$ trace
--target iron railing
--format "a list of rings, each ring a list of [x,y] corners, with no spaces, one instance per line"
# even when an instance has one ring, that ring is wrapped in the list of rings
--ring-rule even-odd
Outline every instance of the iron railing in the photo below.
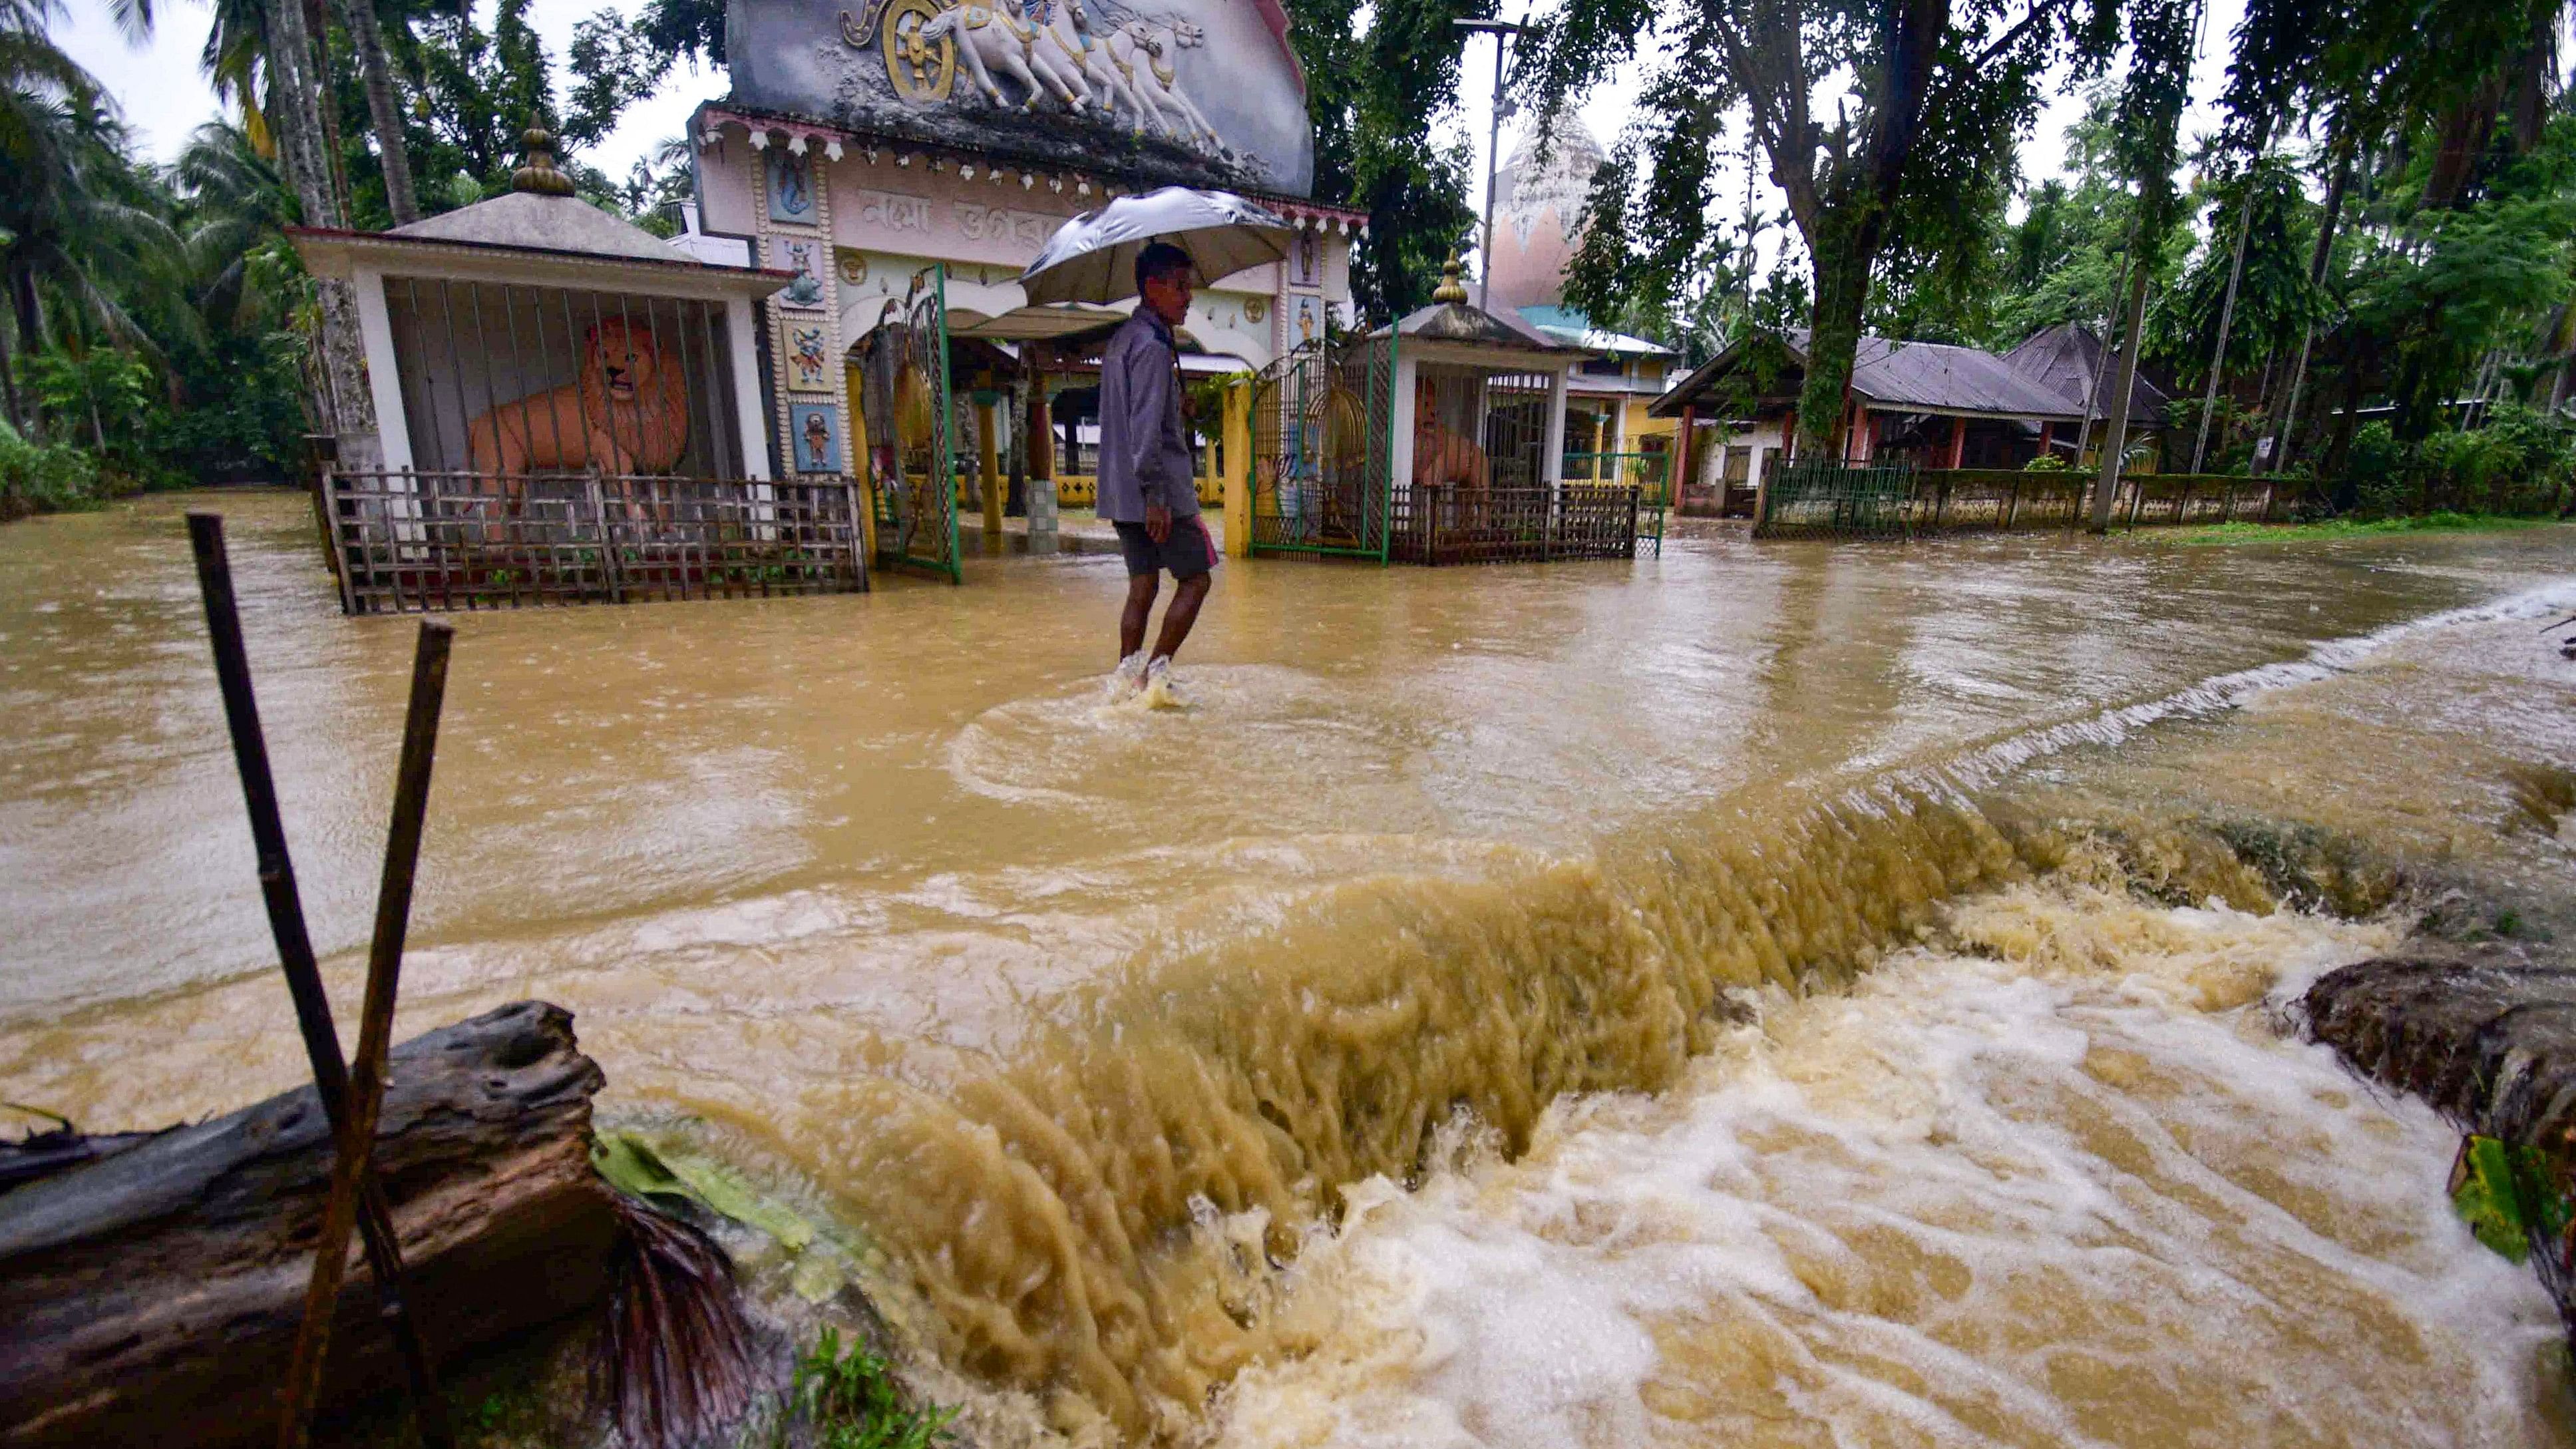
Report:
[[[322,518],[346,613],[472,610],[540,605],[852,592],[866,589],[862,503],[853,481],[833,474],[787,481],[585,475],[489,475],[401,472],[326,472],[321,485]]]
[[[1904,537],[1908,534],[1907,513],[1915,471],[1903,462],[1852,464],[1816,459],[1797,459],[1778,469],[1763,490],[1754,529],[1755,537]]]
[[[1432,565],[1631,558],[1639,540],[1640,490],[1630,485],[1592,484],[1475,487],[1464,485],[1413,484],[1397,490],[1392,523],[1393,559]]]

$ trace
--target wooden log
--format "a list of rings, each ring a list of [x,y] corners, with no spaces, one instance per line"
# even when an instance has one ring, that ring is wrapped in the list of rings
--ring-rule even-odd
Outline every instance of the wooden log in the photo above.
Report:
[[[105,1157],[0,1192],[0,1429],[0,1445],[233,1446],[271,1439],[331,1173],[332,1133],[309,1085],[225,1117],[163,1131]],[[608,1292],[620,1228],[616,1203],[589,1163],[590,1100],[604,1077],[576,1048],[568,1012],[527,1001],[424,1035],[395,1049],[372,1157],[387,1190],[408,1269],[410,1309],[442,1352],[463,1352],[594,1307]],[[401,1371],[363,1266],[355,1265],[340,1291],[322,1404],[326,1416],[401,1385]]]
[[[2464,1129],[2560,1153],[2576,1147],[2576,970],[2527,962],[2508,951],[2463,956],[2441,955],[2366,961],[2321,976],[2302,999],[2308,1035],[2331,1046],[2356,1069],[2391,1087],[2416,1094]]]

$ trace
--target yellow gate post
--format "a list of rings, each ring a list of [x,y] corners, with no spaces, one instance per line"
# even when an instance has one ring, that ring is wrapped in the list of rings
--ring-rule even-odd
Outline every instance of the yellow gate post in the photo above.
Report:
[[[1222,420],[1223,506],[1224,550],[1229,557],[1248,557],[1252,533],[1252,459],[1251,398],[1254,384],[1248,378],[1231,383],[1223,393]]]
[[[980,390],[975,396],[979,467],[984,533],[991,539],[998,539],[1003,531],[1003,487],[999,469],[995,432],[997,410],[992,392]]]

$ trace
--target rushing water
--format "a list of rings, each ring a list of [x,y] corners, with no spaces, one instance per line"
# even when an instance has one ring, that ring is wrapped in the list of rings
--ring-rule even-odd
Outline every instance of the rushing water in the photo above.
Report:
[[[2437,867],[2563,885],[2566,849],[2514,809],[2516,769],[2576,765],[2576,675],[2534,631],[2576,598],[2576,536],[2550,531],[2232,550],[2037,537],[1836,550],[1688,534],[1636,565],[1442,572],[1266,563],[1225,569],[1186,662],[1192,709],[1103,706],[1116,560],[987,561],[962,589],[894,584],[869,597],[462,617],[405,988],[405,1031],[528,994],[563,1003],[611,1079],[603,1112],[687,1129],[868,1235],[870,1283],[937,1388],[969,1394],[983,1436],[1421,1444],[2535,1442],[2560,1413],[2547,1302],[2449,1219],[2439,1193],[2451,1135],[2271,1028],[2266,993],[2393,942],[2403,924],[2289,914],[2194,821],[2309,822]],[[215,1111],[292,1082],[299,1057],[269,954],[174,504],[0,529],[0,1094],[109,1128]],[[336,991],[354,996],[408,660],[408,623],[339,618],[300,499],[227,496],[255,669],[309,910]]]

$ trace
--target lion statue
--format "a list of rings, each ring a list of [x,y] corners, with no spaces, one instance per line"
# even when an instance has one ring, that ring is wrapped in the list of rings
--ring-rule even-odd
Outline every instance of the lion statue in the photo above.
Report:
[[[1446,400],[1433,379],[1427,376],[1417,379],[1413,460],[1413,480],[1416,484],[1453,485],[1480,492],[1490,486],[1490,465],[1485,449],[1469,437],[1446,424],[1441,416],[1443,400],[1459,403],[1469,417],[1473,413],[1464,396]]]
[[[469,423],[469,447],[474,472],[492,478],[526,474],[532,470],[596,468],[608,475],[670,472],[686,452],[689,428],[685,380],[677,357],[659,342],[650,326],[613,318],[589,329],[577,381],[494,406]]]

